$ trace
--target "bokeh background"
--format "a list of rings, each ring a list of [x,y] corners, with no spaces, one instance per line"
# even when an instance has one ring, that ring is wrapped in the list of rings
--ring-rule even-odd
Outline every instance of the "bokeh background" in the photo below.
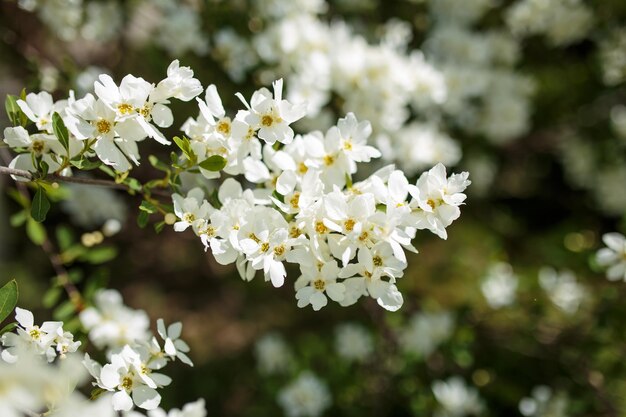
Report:
[[[421,234],[400,287],[406,302],[399,312],[389,313],[366,301],[345,309],[333,304],[318,312],[297,308],[291,284],[276,290],[258,278],[245,284],[233,269],[218,265],[193,233],[176,233],[167,226],[161,233],[136,225],[138,198],[120,192],[76,186],[60,189],[45,227],[51,242],[65,258],[76,285],[89,296],[100,286],[119,290],[130,307],[147,311],[150,317],[182,322],[196,367],[173,369],[174,383],[163,391],[165,407],[204,397],[211,416],[307,415],[370,416],[617,416],[626,415],[626,283],[608,281],[594,258],[605,232],[626,232],[626,3],[621,0],[470,0],[248,0],[222,1],[2,0],[0,6],[0,94],[47,90],[60,99],[73,89],[78,97],[90,91],[98,74],[109,73],[118,81],[128,72],[158,82],[173,58],[192,68],[203,85],[216,84],[227,109],[237,109],[236,91],[245,95],[284,76],[289,99],[309,102],[309,116],[295,130],[325,129],[350,110],[374,125],[373,143],[382,148],[384,162],[359,169],[369,173],[384,163],[395,163],[413,178],[440,161],[451,171],[469,170],[472,182],[461,218],[450,228],[447,241]],[[44,317],[64,314],[64,296],[50,279],[54,274],[46,252],[32,243],[16,215],[20,209],[13,197],[14,181],[4,176],[0,181],[0,284],[14,276],[20,284],[20,303]],[[308,371],[315,377],[308,391],[320,409],[296,414],[277,399],[289,384]],[[194,103],[174,103],[175,123],[166,136],[178,135],[180,124],[198,110]],[[142,182],[154,177],[156,171],[145,161],[134,173]],[[122,230],[101,240],[100,231],[113,218]],[[158,144],[145,147],[142,154],[168,155]],[[76,245],[84,249],[72,255],[65,252]]]

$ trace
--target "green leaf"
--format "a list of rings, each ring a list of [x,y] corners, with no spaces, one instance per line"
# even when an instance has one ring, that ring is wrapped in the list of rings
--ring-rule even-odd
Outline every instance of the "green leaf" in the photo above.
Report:
[[[219,155],[212,155],[207,159],[198,164],[199,166],[204,169],[211,171],[221,171],[226,166],[227,160],[223,157]]]
[[[145,211],[141,210],[143,211],[140,211],[138,216],[137,219],[137,223],[140,228],[145,228],[149,220],[149,213]]]
[[[165,223],[166,222],[163,221],[159,222],[154,225],[154,229],[157,234],[159,234],[163,229],[165,225]]]
[[[54,306],[59,300],[62,293],[62,291],[60,287],[52,287],[44,293],[42,301],[43,306],[46,308],[50,308]]]
[[[82,281],[84,274],[82,270],[77,268],[75,268],[68,271],[68,278],[70,282],[74,283],[78,283]]]
[[[10,223],[12,227],[18,227],[24,224],[28,218],[27,213],[25,210],[21,210],[10,217]]]
[[[29,218],[26,225],[26,231],[28,236],[34,244],[39,245],[43,244],[47,236],[46,231],[42,224],[37,222],[31,218]]]
[[[142,186],[140,182],[137,179],[133,178],[129,178],[126,180],[126,184],[131,188],[129,189],[136,191],[140,191],[142,190]]]
[[[69,300],[64,302],[55,309],[53,313],[53,319],[60,321],[65,321],[72,316],[75,310],[75,305]]]
[[[161,161],[155,156],[154,155],[150,155],[148,159],[150,163],[153,167],[157,169],[165,172],[169,172],[170,169],[168,165],[167,165]]]
[[[3,327],[0,331],[0,336],[1,336],[5,333],[7,333],[11,331],[17,327],[17,323],[13,322],[12,322]]]
[[[139,209],[146,212],[150,214],[155,213],[158,211],[157,206],[150,202],[149,201],[143,200],[140,204]]]
[[[11,280],[0,289],[0,322],[4,321],[14,309],[16,307],[18,298],[18,288],[16,280]]]
[[[89,159],[85,158],[80,158],[82,159],[70,161],[72,162],[70,163],[77,168],[81,170],[92,170],[101,166],[102,162],[98,160],[99,161],[90,161]]]
[[[43,188],[39,187],[36,192],[31,205],[31,215],[34,220],[41,223],[46,219],[46,216],[50,208],[50,203]]]
[[[197,158],[195,154],[191,148],[191,146],[190,142],[188,138],[184,137],[182,139],[178,137],[174,137],[173,139],[176,144],[182,151],[185,156],[194,164]]]
[[[39,167],[41,174],[42,178],[45,178],[47,175],[49,171],[49,166],[46,162],[42,160],[40,163]]]
[[[281,202],[284,203],[284,196],[280,194],[275,190],[274,190],[272,194],[273,198],[274,197]]]
[[[84,254],[82,255],[80,259],[93,264],[100,264],[105,263],[113,259],[117,256],[117,251],[115,247],[111,246],[101,246],[90,249]]]
[[[353,183],[351,175],[346,173],[345,176],[346,186],[348,189],[352,188],[353,184]]]
[[[71,229],[66,226],[59,226],[56,230],[56,236],[57,242],[61,250],[64,251],[68,249],[74,243],[75,239]]]
[[[67,129],[61,117],[58,112],[55,112],[52,117],[53,129],[55,135],[58,139],[64,148],[64,149],[69,150],[69,134]]]
[[[103,394],[106,392],[107,392],[107,390],[100,388],[94,388],[91,392],[90,396],[90,400],[93,401],[97,399]]]
[[[20,118],[21,110],[17,104],[18,97],[11,95],[7,95],[5,102],[5,107],[6,113],[13,126],[17,126],[20,125]]]

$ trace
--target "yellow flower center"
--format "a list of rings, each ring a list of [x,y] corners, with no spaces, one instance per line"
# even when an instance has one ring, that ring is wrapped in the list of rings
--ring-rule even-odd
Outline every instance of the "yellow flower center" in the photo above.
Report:
[[[123,104],[119,104],[117,107],[118,112],[123,115],[131,114],[133,111],[133,106],[127,103],[121,103]]]
[[[34,140],[32,143],[31,150],[36,154],[40,154],[44,152],[45,146],[44,142],[41,140]]]
[[[290,229],[289,233],[289,237],[291,238],[295,238],[299,237],[302,233],[302,231],[296,226],[292,226]]]
[[[299,207],[299,202],[300,194],[299,192],[295,192],[292,197],[289,201],[290,205],[295,209]]]
[[[354,219],[349,218],[344,222],[344,226],[346,230],[346,231],[351,232],[353,229],[356,223]]]
[[[36,326],[34,326],[29,333],[29,334],[33,339],[37,340],[41,337],[41,333],[38,327]]]
[[[328,232],[328,228],[324,225],[323,221],[317,221],[315,225],[315,231],[320,234],[324,234]]]
[[[274,248],[274,255],[278,257],[284,255],[285,251],[285,246],[281,244],[281,245],[278,246]]]
[[[325,284],[325,280],[317,278],[313,283],[313,287],[317,290],[320,291],[324,291],[326,283]]]
[[[231,130],[231,126],[229,122],[224,120],[221,120],[217,125],[217,131],[223,135],[226,136],[230,135]]]
[[[106,134],[110,132],[111,128],[111,124],[108,120],[101,119],[96,122],[96,127],[99,133],[102,134]]]
[[[124,390],[129,391],[132,389],[133,383],[132,378],[128,377],[124,377],[121,383],[121,386]]]
[[[263,115],[261,119],[261,124],[266,127],[271,127],[274,122],[274,118],[270,115]]]
[[[378,267],[384,266],[383,265],[383,261],[381,257],[377,255],[373,257],[373,264]]]

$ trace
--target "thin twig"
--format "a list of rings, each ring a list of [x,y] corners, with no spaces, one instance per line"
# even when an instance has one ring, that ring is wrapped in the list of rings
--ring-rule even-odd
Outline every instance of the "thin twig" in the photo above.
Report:
[[[57,276],[58,283],[63,286],[76,311],[79,312],[84,309],[84,301],[80,292],[77,288],[70,280],[69,275],[62,261],[61,257],[56,250],[50,239],[46,236],[41,245],[49,260]],[[10,174],[26,178],[32,181],[32,174],[27,171],[17,170],[0,166],[0,173]],[[19,192],[26,200],[30,201],[30,195],[27,188],[21,182],[16,182],[16,186]],[[5,162],[11,157],[5,149],[0,149],[0,155]]]
[[[54,174],[50,174],[45,178],[48,178],[54,182],[54,181],[87,185],[93,185],[128,191],[132,191],[132,189],[127,185],[108,180],[96,179],[80,177],[73,177]],[[0,174],[11,175],[23,178],[32,181],[34,176],[28,171],[15,169],[4,166],[0,166]],[[167,197],[171,197],[171,193],[165,191],[152,189],[149,193],[156,195]]]

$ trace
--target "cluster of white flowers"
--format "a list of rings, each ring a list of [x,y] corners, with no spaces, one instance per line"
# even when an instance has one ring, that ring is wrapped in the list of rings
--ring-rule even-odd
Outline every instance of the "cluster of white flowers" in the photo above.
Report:
[[[610,116],[611,118],[611,126],[616,135],[622,140],[626,140],[626,106],[622,105],[616,105],[611,108]],[[624,67],[626,71],[626,63]]]
[[[53,102],[52,97],[46,92],[28,94],[24,100],[18,100],[17,104],[30,121],[34,122],[39,132],[31,135],[23,126],[9,127],[4,130],[4,140],[10,147],[23,152],[11,162],[10,167],[32,171],[36,170],[33,162],[40,157],[48,165],[50,172],[68,172],[71,159],[95,155],[103,162],[121,173],[131,169],[131,162],[138,165],[140,157],[137,144],[148,136],[163,144],[170,144],[158,128],[170,127],[173,122],[172,112],[167,106],[173,98],[185,101],[191,100],[202,91],[202,86],[193,76],[193,71],[187,67],[180,67],[176,59],[168,66],[167,77],[156,85],[150,83],[139,77],[127,75],[118,86],[109,75],[102,74],[94,85],[96,97],[89,93],[84,98],[75,99],[71,93],[69,99]],[[53,132],[55,112],[61,116],[70,133],[67,144],[63,144]]]
[[[374,343],[371,333],[364,327],[360,325],[351,323],[345,323],[336,327],[335,332],[335,350],[340,357],[349,361],[363,362],[370,358],[374,351]]]
[[[534,84],[530,78],[515,72],[514,67],[520,57],[520,47],[517,41],[504,30],[493,30],[485,32],[474,30],[462,24],[454,24],[453,20],[447,23],[435,25],[425,43],[426,54],[445,75],[448,96],[442,106],[443,112],[458,126],[468,133],[483,135],[492,142],[498,144],[507,142],[525,133],[530,128],[530,98],[534,91]]]
[[[290,369],[293,364],[293,356],[291,351],[284,338],[277,334],[271,333],[265,335],[256,342],[255,347],[255,354],[258,368],[260,373],[267,375],[282,373],[286,373]]]
[[[98,417],[118,417],[117,410],[132,410],[133,402],[144,409],[156,409],[161,399],[155,388],[169,384],[170,378],[153,371],[163,368],[167,362],[177,358],[191,366],[191,362],[185,354],[190,348],[179,338],[182,327],[179,322],[166,329],[162,320],[158,320],[158,332],[164,342],[163,349],[154,337],[138,334],[132,346],[128,344],[107,353],[110,362],[102,367],[85,355],[81,361],[82,353],[77,350],[82,344],[74,340],[73,334],[63,330],[63,322],[45,322],[40,326],[35,324],[32,312],[17,307],[15,317],[17,324],[16,332],[7,332],[1,337],[0,386],[0,415],[8,417],[18,417],[46,411],[42,415],[58,417],[77,417],[87,415]],[[179,410],[172,410],[169,415],[162,410],[157,410],[148,417],[205,417],[204,402],[200,401]],[[102,395],[101,399],[88,402],[76,388],[88,381],[87,369],[95,379],[94,385],[110,393]],[[110,309],[103,314],[116,314]],[[91,341],[101,341],[100,336]],[[117,332],[126,331],[118,327]]]
[[[519,36],[526,36],[538,34],[544,34],[552,45],[561,46],[570,44],[584,38],[593,24],[593,12],[582,0],[520,0],[509,8],[506,17],[507,24],[513,33]]]
[[[40,19],[46,25],[60,38],[66,41],[73,41],[80,37],[92,41],[104,42],[118,36],[122,25],[122,11],[118,2],[114,0],[100,1],[69,0],[19,0],[18,5],[24,10],[37,12]]]
[[[172,409],[168,412],[160,408],[153,409],[147,412],[147,417],[206,417],[207,413],[204,399],[200,399],[194,402],[186,404],[182,409]],[[132,411],[125,414],[124,417],[144,417],[144,415],[135,411]]]
[[[460,215],[459,206],[466,197],[462,192],[469,182],[466,173],[446,177],[444,165],[439,165],[422,175],[415,185],[410,185],[402,173],[389,166],[365,180],[343,190],[357,160],[369,159],[373,149],[364,145],[364,132],[369,129],[350,115],[324,136],[320,133],[297,138],[276,153],[269,144],[263,148],[266,164],[247,155],[242,164],[250,167],[245,174],[249,180],[265,185],[269,188],[243,191],[241,185],[233,179],[225,180],[218,192],[219,207],[215,207],[203,198],[202,189],[192,189],[186,197],[177,194],[173,196],[176,215],[180,219],[174,226],[178,232],[190,227],[212,251],[217,261],[222,264],[235,263],[242,278],[250,281],[258,270],[263,270],[265,280],[277,287],[283,286],[286,274],[284,262],[299,264],[302,275],[295,283],[298,306],[302,307],[311,304],[316,311],[327,304],[328,297],[344,306],[352,305],[362,296],[369,295],[387,310],[395,311],[401,307],[403,300],[395,284],[407,265],[404,249],[415,251],[411,243],[417,229],[428,229],[442,238],[448,237],[445,228]]]
[[[182,324],[178,322],[166,327],[162,319],[157,320],[157,329],[163,345],[148,330],[147,317],[143,311],[135,311],[123,305],[119,293],[111,290],[103,290],[96,295],[96,306],[82,312],[80,318],[89,332],[90,339],[98,348],[108,347],[107,353],[108,363],[102,366],[85,354],[84,364],[95,380],[94,385],[103,390],[112,393],[111,399],[114,410],[129,411],[135,406],[148,410],[154,410],[160,403],[161,397],[157,389],[170,384],[172,379],[159,372],[171,361],[177,359],[188,365],[194,366],[186,353],[190,351],[188,346],[180,337],[182,330]]]
[[[411,135],[415,130],[412,126],[404,127],[413,110],[420,111],[442,104],[446,97],[446,87],[443,75],[427,62],[420,51],[407,52],[407,46],[411,39],[411,29],[406,23],[391,21],[385,27],[385,33],[379,43],[372,44],[356,33],[345,22],[325,23],[317,14],[324,10],[317,7],[303,7],[267,20],[264,30],[254,36],[253,43],[262,61],[273,69],[266,69],[261,75],[268,77],[284,76],[289,87],[288,99],[295,101],[307,101],[307,115],[318,123],[327,120],[325,107],[330,103],[333,94],[340,95],[342,108],[370,121],[374,129],[374,139],[384,152],[383,157],[387,160],[397,160],[412,175],[421,167],[439,162],[457,163],[460,150],[457,144],[438,131],[438,127],[434,123],[424,135],[424,146],[435,147],[432,151],[428,148],[418,155],[414,152],[404,152],[405,148],[415,145]],[[383,146],[386,141],[393,146]],[[395,144],[401,144],[400,149]]]
[[[241,82],[252,68],[258,64],[259,58],[256,52],[250,43],[243,36],[239,34],[230,27],[226,27],[218,30],[213,37],[213,45],[211,49],[211,55],[220,63],[231,79],[237,82]]]
[[[305,371],[300,374],[297,378],[279,392],[278,397],[278,401],[287,416],[288,417],[319,417],[332,403],[332,398],[329,390],[325,383],[318,378],[311,372]]]
[[[150,324],[149,318],[145,311],[132,309],[124,304],[121,294],[115,290],[99,290],[94,296],[94,305],[86,308],[78,315],[83,326],[89,333],[89,339],[99,349],[106,349],[111,352],[119,350],[125,345],[149,340],[150,336],[149,328]]]
[[[53,417],[81,417],[80,411],[86,411],[83,407],[87,404],[87,400],[74,389],[78,385],[84,382],[87,373],[82,365],[78,354],[69,354],[65,360],[49,363],[45,358],[45,354],[40,355],[33,351],[19,351],[19,359],[12,363],[0,361],[0,414],[4,417],[18,417],[40,415],[35,413],[46,411],[45,415]],[[95,417],[114,417],[109,401],[104,400],[93,404],[88,415]],[[101,411],[95,411],[99,406]]]
[[[156,18],[152,23],[152,29],[149,38],[153,38],[156,44],[166,50],[173,57],[180,56],[189,51],[201,56],[206,55],[209,50],[208,36],[203,32],[202,23],[202,18],[199,12],[192,3],[173,0],[160,0],[156,1],[145,1],[138,6],[138,10],[142,7],[156,7]]]
[[[462,417],[470,415],[480,415],[484,410],[484,405],[476,388],[468,387],[462,378],[457,376],[453,376],[444,381],[435,381],[432,385],[432,390],[440,407],[435,413],[435,417]]]
[[[600,249],[597,253],[596,258],[599,265],[607,269],[606,275],[609,280],[614,281],[626,281],[626,237],[620,233],[614,232],[603,235],[602,240],[607,247]]]
[[[576,277],[573,272],[568,270],[558,271],[550,267],[543,267],[539,272],[539,282],[541,286],[546,292],[553,303],[567,314],[575,314],[586,295],[584,287],[576,281]]]
[[[186,196],[173,194],[175,215],[180,220],[173,225],[176,231],[193,230],[221,264],[235,263],[243,279],[251,280],[259,269],[275,287],[283,286],[286,274],[285,262],[299,264],[302,275],[295,283],[299,307],[311,304],[316,311],[328,304],[328,297],[344,306],[354,304],[362,295],[369,295],[389,310],[397,310],[403,303],[395,283],[407,266],[405,250],[416,251],[410,242],[418,229],[427,229],[445,239],[446,229],[460,214],[459,207],[465,199],[463,192],[469,183],[467,172],[448,176],[441,163],[424,174],[412,186],[402,172],[389,165],[363,181],[351,185],[351,176],[357,172],[357,164],[380,156],[380,152],[366,143],[372,129],[368,122],[359,122],[351,112],[325,133],[317,131],[297,136],[289,125],[305,115],[305,106],[292,104],[283,98],[282,80],[275,82],[273,93],[264,88],[255,92],[249,102],[238,94],[245,107],[232,119],[227,116],[215,85],[207,87],[205,101],[199,100],[200,112],[199,117],[185,121],[183,129],[190,142],[189,146],[199,164],[199,172],[209,179],[219,177],[220,173],[203,168],[203,162],[217,156],[225,160],[224,172],[230,175],[242,175],[257,188],[246,191],[235,178],[224,179],[217,193],[217,201],[208,202],[202,188],[193,188]]]
[[[62,40],[69,41],[85,40],[100,44],[122,37],[127,37],[134,46],[139,47],[150,41],[162,48],[172,56],[180,56],[189,51],[201,56],[209,52],[208,34],[203,31],[200,10],[191,3],[172,0],[144,1],[136,2],[132,5],[116,0],[44,0],[19,0],[18,5],[24,10],[37,13],[40,20]]]
[[[501,262],[490,266],[481,284],[481,290],[490,307],[496,309],[511,305],[515,300],[516,292],[518,284],[518,278],[513,272],[511,265],[507,263]]]
[[[119,230],[121,224],[125,221],[127,208],[120,196],[111,190],[103,187],[99,188],[76,184],[67,184],[66,187],[69,193],[68,197],[62,201],[61,206],[64,211],[68,214],[74,223],[84,228],[96,228],[105,225],[104,230]]]
[[[566,394],[562,392],[553,393],[552,389],[543,385],[533,387],[530,397],[526,397],[519,401],[519,410],[522,415],[528,417],[565,417],[569,416],[568,410],[569,402]]]
[[[622,27],[613,30],[610,34],[602,39],[600,45],[600,58],[602,66],[603,76],[603,80],[606,85],[611,86],[618,85],[626,81],[626,29]]]
[[[17,333],[5,333],[0,340],[1,343],[4,348],[1,354],[2,359],[9,363],[13,363],[17,362],[21,354],[43,355],[47,358],[48,362],[52,362],[57,357],[64,358],[69,353],[75,352],[82,343],[78,341],[73,341],[74,337],[70,332],[64,331],[62,322],[44,322],[41,326],[34,324],[34,316],[30,311],[16,307]]]
[[[444,311],[435,313],[423,312],[414,314],[410,320],[409,324],[402,331],[399,336],[400,345],[403,351],[424,358],[428,357],[432,353],[443,343],[451,337],[454,331],[454,319],[450,313]]]

